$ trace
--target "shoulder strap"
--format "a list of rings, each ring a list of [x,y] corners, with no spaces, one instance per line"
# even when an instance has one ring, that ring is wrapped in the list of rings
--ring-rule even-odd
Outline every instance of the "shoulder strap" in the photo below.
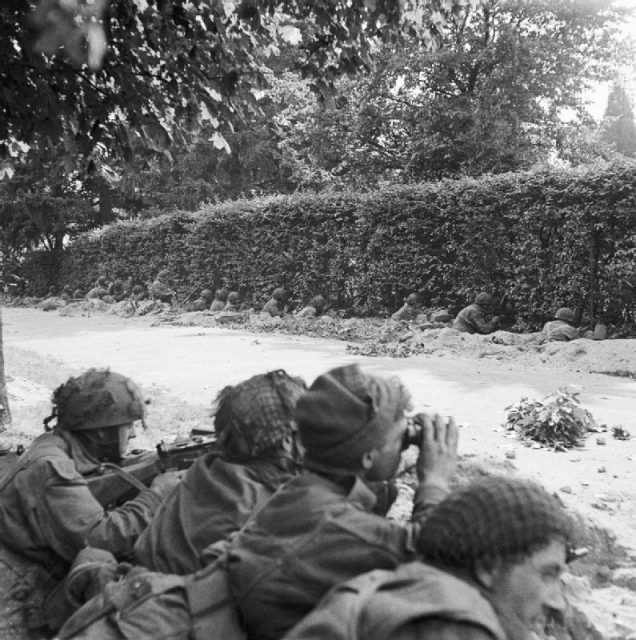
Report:
[[[41,446],[32,447],[13,461],[13,465],[0,479],[0,491],[2,491],[13,479],[19,472],[29,466],[35,460],[41,458],[45,458],[60,450],[60,447],[52,442],[49,442]]]
[[[99,466],[105,470],[109,470],[110,472],[131,485],[140,491],[148,490],[148,487],[135,476],[116,464],[108,462],[103,462]]]
[[[355,603],[356,634],[368,640],[392,637],[396,630],[409,622],[428,617],[437,617],[458,622],[471,623],[484,629],[497,640],[505,640],[506,635],[493,608],[477,589],[453,575],[421,563],[410,563],[393,572],[378,571],[362,576],[358,589],[360,594],[359,602]]]
[[[246,640],[247,635],[239,613],[238,605],[230,589],[227,570],[228,546],[225,540],[218,544],[220,556],[208,566],[188,578],[185,583],[185,588],[192,625],[192,633],[195,640],[207,640],[210,636],[210,629],[214,629],[215,636],[227,640]]]

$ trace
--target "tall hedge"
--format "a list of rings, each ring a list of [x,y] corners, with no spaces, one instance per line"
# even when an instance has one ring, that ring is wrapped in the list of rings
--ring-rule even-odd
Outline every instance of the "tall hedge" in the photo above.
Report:
[[[455,312],[479,290],[486,287],[509,295],[524,323],[536,327],[562,305],[573,306],[582,316],[597,317],[602,313],[621,314],[617,290],[621,277],[636,272],[636,164],[622,164],[603,168],[518,173],[407,186],[395,185],[368,193],[306,194],[237,201],[206,207],[193,214],[180,212],[152,219],[123,222],[80,237],[67,248],[60,271],[62,282],[86,290],[102,272],[114,279],[132,275],[137,282],[149,282],[161,267],[169,270],[182,297],[199,287],[228,283],[261,302],[275,286],[286,285],[300,301],[320,292],[357,313],[386,312],[398,306],[406,293],[421,289],[426,305],[450,306]]]

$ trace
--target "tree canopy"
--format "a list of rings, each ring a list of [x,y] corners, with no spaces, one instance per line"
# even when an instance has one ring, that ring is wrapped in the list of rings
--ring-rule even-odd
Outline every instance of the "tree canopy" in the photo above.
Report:
[[[604,117],[602,139],[612,146],[619,154],[629,157],[636,157],[636,128],[632,106],[624,85],[620,82],[615,82],[610,91]]]
[[[337,180],[356,184],[379,179],[423,179],[506,171],[527,168],[558,151],[559,133],[569,126],[566,122],[589,122],[582,93],[593,83],[611,76],[621,57],[622,38],[619,31],[626,13],[598,0],[582,3],[569,0],[484,0],[440,28],[439,46],[430,52],[414,38],[400,47],[387,47],[379,54],[375,72],[341,80],[339,96],[330,110],[318,106],[297,131],[295,146],[307,166],[319,165]]]
[[[203,121],[214,128],[212,139],[217,148],[227,148],[226,136],[234,126],[258,111],[267,85],[266,72],[269,59],[287,43],[295,46],[291,64],[311,81],[317,91],[324,94],[338,75],[372,67],[370,52],[375,40],[391,39],[405,30],[429,38],[449,13],[459,12],[469,0],[398,1],[392,0],[237,0],[94,0],[90,4],[79,0],[40,0],[32,14],[30,5],[22,0],[5,0],[0,6],[0,78],[3,89],[0,93],[0,153],[6,158],[17,153],[16,140],[43,148],[63,143],[68,153],[84,160],[85,170],[108,172],[110,163],[131,159],[137,139],[166,155],[171,141],[183,129],[197,128]]]

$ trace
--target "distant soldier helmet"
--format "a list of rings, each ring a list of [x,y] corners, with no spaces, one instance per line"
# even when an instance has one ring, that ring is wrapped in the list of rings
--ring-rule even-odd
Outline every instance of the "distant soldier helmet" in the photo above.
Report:
[[[65,284],[63,288],[63,291],[69,293],[71,292],[71,288],[69,284]]]
[[[417,293],[412,293],[407,296],[406,301],[407,303],[411,305],[415,305],[419,303],[419,297]]]
[[[494,299],[492,295],[486,292],[480,292],[475,296],[474,303],[485,307],[492,306],[494,302]]]
[[[112,286],[113,290],[123,290],[124,288],[124,282],[120,279],[114,281]]]
[[[326,305],[326,301],[324,297],[320,295],[318,295],[313,297],[310,301],[310,305],[314,307],[318,310],[322,310]]]
[[[99,276],[97,280],[97,283],[100,285],[105,286],[108,284],[108,280],[106,276]]]
[[[201,291],[200,296],[202,299],[207,300],[211,300],[213,297],[213,292],[209,289],[205,289]]]
[[[76,289],[73,294],[74,299],[75,298],[79,298],[83,297],[83,293],[81,289]]]
[[[232,304],[238,304],[241,300],[240,294],[237,292],[230,292],[227,298],[227,301]]]
[[[145,418],[145,403],[140,389],[131,379],[117,373],[106,370],[91,369],[77,377],[72,377],[54,391],[52,399],[54,407],[54,415],[60,428],[70,431],[90,430],[127,424]]]
[[[224,288],[217,289],[215,294],[217,299],[218,299],[224,302],[228,300],[229,291],[226,287],[222,287]]]
[[[284,287],[279,287],[273,290],[272,297],[279,302],[286,302],[289,298],[290,294]]]
[[[167,270],[162,270],[158,272],[157,277],[158,278],[167,278],[169,275],[169,271]]]
[[[143,292],[143,287],[140,285],[138,284],[133,286],[132,291],[134,294],[138,294]]]
[[[557,310],[555,317],[557,320],[561,320],[568,323],[572,324],[576,323],[576,316],[573,310],[566,307],[562,307]]]

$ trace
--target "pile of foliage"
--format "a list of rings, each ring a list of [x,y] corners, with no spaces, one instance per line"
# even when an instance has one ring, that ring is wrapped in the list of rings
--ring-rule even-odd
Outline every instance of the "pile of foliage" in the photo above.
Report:
[[[598,425],[590,412],[580,406],[579,393],[563,387],[548,395],[540,401],[523,398],[517,403],[505,408],[508,412],[505,426],[509,430],[515,430],[520,438],[532,440],[559,450],[570,448],[582,444],[588,432],[598,430]]]
[[[424,307],[445,307],[455,314],[481,289],[507,295],[523,328],[538,329],[561,306],[571,306],[585,320],[604,312],[619,320],[627,308],[618,295],[621,274],[634,267],[631,260],[636,244],[636,165],[619,164],[604,168],[516,173],[412,185],[394,185],[372,192],[311,193],[233,201],[205,207],[194,213],[179,212],[145,220],[120,222],[80,236],[65,249],[59,281],[50,282],[51,267],[41,268],[38,253],[31,256],[26,274],[35,295],[43,295],[51,284],[66,284],[87,291],[101,273],[111,279],[131,277],[141,284],[151,281],[160,269],[168,269],[180,299],[195,291],[227,284],[257,305],[265,301],[275,286],[286,286],[300,305],[319,292],[337,309],[348,309],[355,315],[386,313],[400,307],[406,294],[418,290]]]

